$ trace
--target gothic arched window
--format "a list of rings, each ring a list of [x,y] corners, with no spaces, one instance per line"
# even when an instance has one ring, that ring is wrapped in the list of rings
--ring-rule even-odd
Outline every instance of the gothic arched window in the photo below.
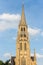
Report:
[[[21,28],[21,31],[23,31],[23,28]]]
[[[22,30],[20,31],[25,31],[25,27],[20,29]]]
[[[24,30],[25,32],[25,27]]]

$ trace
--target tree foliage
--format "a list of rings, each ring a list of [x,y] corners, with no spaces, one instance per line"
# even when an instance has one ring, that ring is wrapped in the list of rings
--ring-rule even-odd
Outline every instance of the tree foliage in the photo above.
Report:
[[[4,64],[4,62],[0,60],[0,65],[12,65],[8,62],[10,62],[10,60],[7,60]]]
[[[0,60],[0,65],[4,65],[4,62]]]

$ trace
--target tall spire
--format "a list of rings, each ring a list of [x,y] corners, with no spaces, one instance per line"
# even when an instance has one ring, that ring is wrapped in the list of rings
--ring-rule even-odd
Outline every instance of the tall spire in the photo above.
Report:
[[[22,13],[20,23],[20,25],[26,25],[26,23],[24,11],[24,4],[22,4]]]
[[[34,48],[34,65],[37,65],[36,60],[36,52]]]
[[[36,61],[36,52],[34,48],[34,61]]]

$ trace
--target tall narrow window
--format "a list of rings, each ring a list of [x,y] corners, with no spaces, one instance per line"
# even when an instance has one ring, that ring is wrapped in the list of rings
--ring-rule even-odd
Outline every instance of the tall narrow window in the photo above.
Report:
[[[24,43],[24,50],[26,50],[26,43]]]
[[[26,65],[26,59],[23,57],[21,60],[21,65]]]
[[[20,43],[20,50],[22,50],[22,43]]]
[[[25,31],[25,28],[21,28],[21,31]]]
[[[23,28],[21,28],[21,31],[23,31]]]
[[[25,27],[24,30],[25,32]]]

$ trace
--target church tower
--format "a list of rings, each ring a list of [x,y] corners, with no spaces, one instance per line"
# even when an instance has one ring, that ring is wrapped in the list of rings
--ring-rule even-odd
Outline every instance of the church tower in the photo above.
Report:
[[[16,43],[16,56],[12,56],[11,59],[11,65],[37,65],[36,60],[36,53],[34,48],[34,56],[31,56],[30,51],[30,45],[29,36],[28,27],[26,23],[25,15],[24,10],[24,4],[22,7],[22,11],[21,18],[18,28],[18,33]]]
[[[22,7],[22,11],[20,23],[18,29],[18,34],[17,39],[16,43],[17,41],[16,46],[16,65],[31,65],[30,62],[30,44],[29,40],[28,27],[26,23],[26,21],[24,11],[24,4]]]

